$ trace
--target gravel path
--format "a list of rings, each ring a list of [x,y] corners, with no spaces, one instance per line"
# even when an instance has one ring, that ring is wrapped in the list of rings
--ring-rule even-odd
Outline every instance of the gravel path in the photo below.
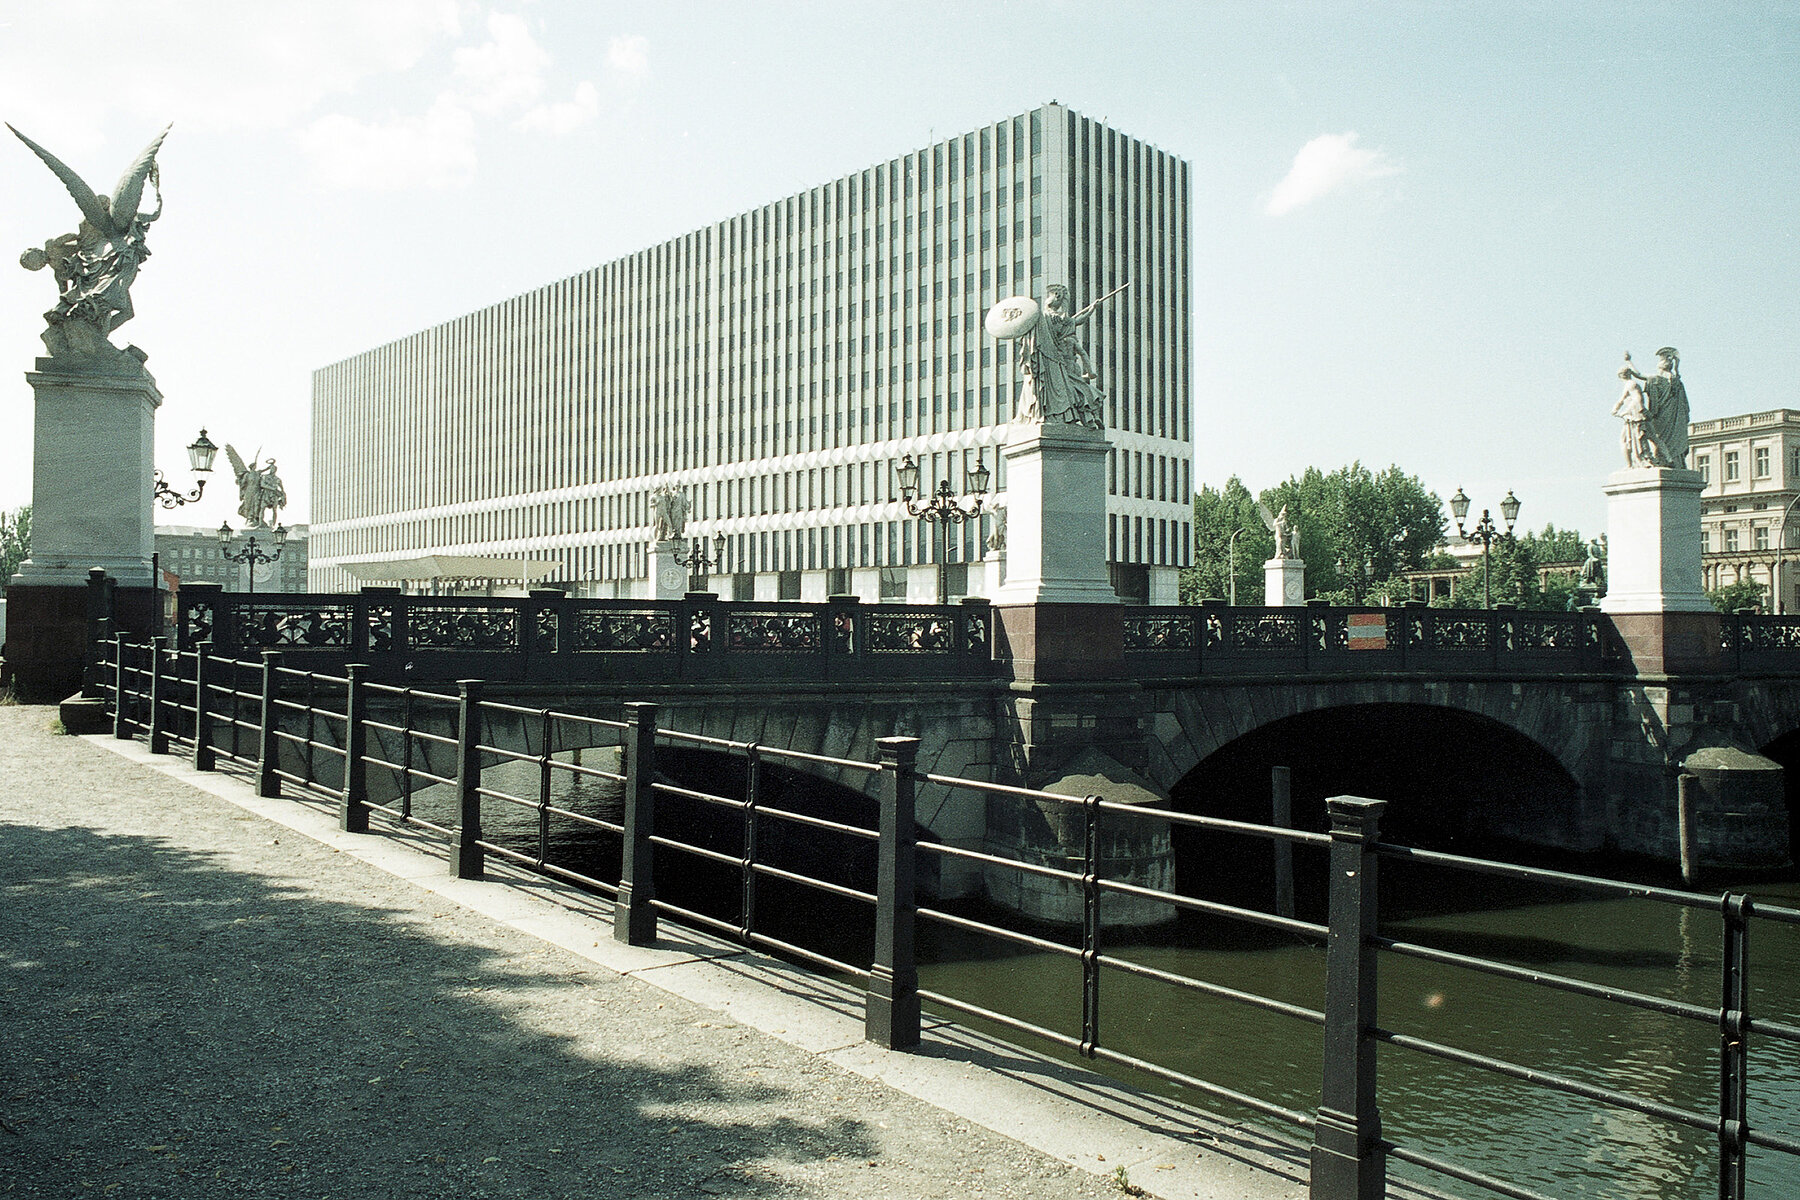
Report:
[[[190,787],[49,730],[55,709],[0,706],[0,1196],[43,1197],[691,1197],[695,1196],[1118,1197],[1112,1185],[630,977],[619,976]]]

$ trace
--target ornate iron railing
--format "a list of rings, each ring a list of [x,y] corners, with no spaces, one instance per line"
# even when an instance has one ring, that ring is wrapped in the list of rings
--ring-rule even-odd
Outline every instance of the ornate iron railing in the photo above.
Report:
[[[1207,606],[1127,608],[1124,617],[1124,648],[1133,673],[1151,676],[1273,674],[1413,671],[1433,674],[1502,673],[1510,675],[1589,673],[1612,669],[1607,632],[1610,626],[1604,615],[1507,609],[1461,610],[1424,608],[1255,607]]]
[[[842,599],[820,604],[722,601],[698,595],[671,601],[583,600],[548,591],[517,598],[426,597],[373,588],[357,594],[244,594],[224,592],[215,585],[187,585],[180,594],[174,645],[184,653],[207,641],[224,657],[246,657],[277,648],[310,671],[339,672],[351,660],[367,664],[373,678],[389,682],[482,678],[526,682],[763,680],[837,682],[972,680],[994,675],[991,609],[982,599],[954,605],[866,605]]]

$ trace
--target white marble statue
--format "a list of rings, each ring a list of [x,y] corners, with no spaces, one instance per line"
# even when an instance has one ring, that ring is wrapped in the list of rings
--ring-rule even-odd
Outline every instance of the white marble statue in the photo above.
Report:
[[[1688,449],[1689,404],[1684,384],[1679,375],[1679,356],[1675,348],[1666,346],[1657,350],[1657,370],[1647,377],[1637,371],[1628,352],[1618,375],[1624,386],[1611,412],[1625,423],[1620,437],[1627,467],[1685,468]]]
[[[1125,289],[1128,283],[1073,313],[1068,310],[1068,290],[1063,284],[1049,284],[1035,320],[1027,322],[1017,333],[1002,335],[1018,337],[1018,360],[1026,381],[1014,420],[1025,424],[1059,421],[1101,430],[1104,426],[1104,398],[1093,362],[1077,337],[1077,327],[1085,323],[1101,303]],[[991,316],[989,330],[997,328]]]
[[[255,465],[256,455],[247,463],[231,444],[227,444],[226,451],[233,470],[240,497],[238,513],[247,528],[271,528],[278,522],[280,509],[288,503],[285,489],[276,472],[276,461],[271,457],[261,469]]]
[[[688,512],[688,501],[684,491],[672,485],[664,485],[651,492],[652,512],[655,541],[677,540],[683,536]]]
[[[148,226],[160,216],[162,204],[156,155],[169,127],[160,132],[129,166],[110,197],[95,193],[77,174],[44,148],[8,124],[8,128],[58,176],[80,208],[83,218],[76,232],[49,239],[42,247],[28,247],[19,260],[28,271],[50,267],[58,288],[58,303],[45,315],[47,327],[42,337],[52,356],[118,353],[107,335],[134,315],[129,292],[141,264],[150,254],[145,242]],[[156,210],[144,214],[139,208],[146,182],[156,194]]]
[[[1262,521],[1274,536],[1275,547],[1273,557],[1277,559],[1300,559],[1300,547],[1299,530],[1289,517],[1288,507],[1284,504],[1279,513],[1273,513],[1259,500],[1257,508]]]

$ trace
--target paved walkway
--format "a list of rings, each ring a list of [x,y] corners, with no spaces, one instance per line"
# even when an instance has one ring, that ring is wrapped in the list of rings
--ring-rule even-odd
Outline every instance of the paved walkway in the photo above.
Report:
[[[862,1042],[856,998],[799,971],[674,931],[654,950],[611,943],[606,904],[525,876],[511,886],[449,879],[441,848],[423,840],[338,834],[324,806],[255,798],[241,780],[195,773],[138,745],[53,735],[51,708],[0,706],[0,1197],[690,1197],[695,1196],[1118,1197],[1114,1168],[1161,1197],[1301,1196],[1299,1164],[1248,1133],[1118,1089],[1096,1096],[1076,1088],[1077,1072],[993,1043],[935,1030],[927,1054],[889,1054]]]

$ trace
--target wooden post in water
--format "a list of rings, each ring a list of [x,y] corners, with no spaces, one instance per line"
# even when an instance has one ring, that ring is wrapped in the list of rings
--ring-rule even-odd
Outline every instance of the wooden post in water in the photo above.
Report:
[[[1699,850],[1696,804],[1699,778],[1694,774],[1684,772],[1678,776],[1677,785],[1679,859],[1683,886],[1695,887],[1700,873]]]
[[[1275,909],[1277,916],[1293,919],[1295,915],[1295,902],[1293,868],[1293,844],[1277,838],[1273,842]],[[1272,825],[1283,829],[1292,827],[1291,768],[1284,766],[1271,767]]]

